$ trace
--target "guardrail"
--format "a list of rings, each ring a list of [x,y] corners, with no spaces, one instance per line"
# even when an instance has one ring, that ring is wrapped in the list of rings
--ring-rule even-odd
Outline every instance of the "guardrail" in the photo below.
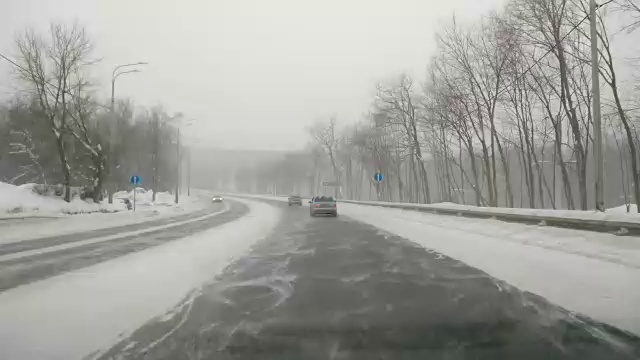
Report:
[[[469,207],[454,205],[450,208],[445,205],[435,205],[370,201],[360,201],[339,199],[338,203],[347,203],[361,205],[383,207],[424,212],[440,215],[469,217],[474,218],[494,219],[502,221],[534,225],[576,229],[590,231],[611,233],[617,235],[623,235],[640,236],[640,214],[636,221],[629,221],[613,219],[588,219],[589,212],[567,211],[563,214],[553,214],[558,210],[526,209],[516,209]],[[284,201],[288,196],[249,195],[245,194],[231,194],[229,195],[251,198],[259,198],[267,200],[275,200]],[[572,216],[567,216],[567,212]]]
[[[510,222],[514,222],[535,225],[542,225],[591,231],[612,233],[618,235],[629,235],[640,236],[640,222],[633,222],[617,220],[606,220],[565,217],[557,215],[535,214],[523,214],[506,212],[502,212],[494,208],[478,208],[472,209],[448,208],[441,206],[433,206],[421,204],[392,203],[344,200],[339,202],[362,205],[383,207],[426,212],[440,215],[459,216],[478,218],[493,219]]]

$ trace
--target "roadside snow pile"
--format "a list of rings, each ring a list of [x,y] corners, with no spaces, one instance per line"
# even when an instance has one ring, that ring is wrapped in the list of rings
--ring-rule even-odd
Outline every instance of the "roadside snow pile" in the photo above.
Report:
[[[30,186],[24,186],[22,187],[0,182],[0,217],[45,216],[51,216],[63,214],[71,214],[101,212],[113,212],[127,210],[123,203],[113,204],[97,204],[90,200],[82,200],[76,197],[69,203],[57,197],[52,197],[42,196],[35,194]]]
[[[153,192],[140,187],[135,189],[135,195],[136,207],[166,206],[173,206],[175,203],[175,196],[167,192],[156,192],[156,201],[153,201]],[[114,199],[129,199],[133,204],[134,198],[134,191],[121,191],[114,194]]]
[[[96,212],[70,216],[58,215],[38,215],[27,216],[19,214],[5,214],[0,211],[0,219],[4,219],[0,224],[0,244],[4,243],[28,240],[73,233],[141,223],[151,221],[186,215],[192,212],[200,211],[211,207],[211,198],[208,192],[199,190],[191,190],[191,196],[180,196],[180,203],[175,205],[171,196],[171,206],[167,206],[168,196],[159,197],[164,203],[157,206],[140,206],[137,202],[135,211],[120,211],[116,213],[106,213]],[[128,197],[127,192],[114,193],[114,203],[123,203]],[[11,221],[7,218],[15,218],[19,220]],[[0,196],[0,202],[4,200]]]
[[[345,200],[345,202],[367,205],[379,205],[388,207],[403,208],[407,209],[411,208],[433,210],[464,211],[486,214],[507,215],[511,214],[515,215],[561,219],[570,219],[592,221],[615,221],[633,223],[640,223],[640,215],[633,212],[627,213],[625,206],[609,209],[605,212],[600,212],[593,210],[577,210],[516,208],[488,207],[481,207],[470,205],[464,205],[446,202],[441,203],[427,204],[375,201],[357,201]]]
[[[617,207],[609,208],[605,211],[608,213],[621,214],[626,214],[630,216],[640,217],[640,216],[637,212],[637,209],[635,204],[630,204],[629,207],[629,211],[627,211],[627,207],[626,205],[622,205]]]

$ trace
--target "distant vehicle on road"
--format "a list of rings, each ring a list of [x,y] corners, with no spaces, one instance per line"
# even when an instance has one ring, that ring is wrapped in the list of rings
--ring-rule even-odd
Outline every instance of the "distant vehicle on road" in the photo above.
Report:
[[[214,196],[213,195],[212,202],[217,203],[223,202],[223,197],[218,195]]]
[[[334,217],[338,217],[337,208],[337,201],[332,197],[318,196],[313,198],[310,202],[310,216],[314,217],[315,215],[325,214],[330,215]]]
[[[288,204],[289,206],[296,205],[302,205],[302,200],[300,196],[298,195],[292,195],[288,197]]]

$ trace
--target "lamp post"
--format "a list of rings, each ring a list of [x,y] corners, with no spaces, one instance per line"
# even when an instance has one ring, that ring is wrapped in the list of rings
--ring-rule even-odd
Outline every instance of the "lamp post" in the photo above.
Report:
[[[181,166],[180,145],[180,128],[178,125],[177,130],[177,138],[176,147],[177,165],[176,178],[175,191],[175,203],[178,204],[179,200],[179,190],[180,186],[181,170]]]
[[[143,65],[147,65],[147,62],[135,62],[137,63],[132,63],[120,65],[115,67],[112,72],[111,83],[111,111],[114,112],[115,92],[115,84],[116,80],[119,76],[124,74],[131,73],[141,72],[141,69],[135,69],[118,72],[121,68],[133,66]]]
[[[129,70],[119,71],[120,69],[132,66],[144,65],[149,64],[146,62],[135,62],[137,63],[132,63],[120,65],[115,67],[112,72],[111,81],[111,98],[110,111],[112,119],[115,120],[115,83],[118,77],[125,74],[132,73],[141,72],[141,69],[135,69]],[[108,201],[110,204],[113,203],[113,198],[114,186],[113,181],[110,181],[109,188]],[[110,177],[110,172],[107,172],[107,177]],[[113,127],[114,121],[112,121],[111,125]],[[113,131],[110,132],[113,134]]]
[[[182,156],[180,146],[180,132],[181,126],[187,127],[192,125],[193,120],[187,120],[187,122],[182,125],[182,114],[178,114],[171,120],[178,120],[178,123],[176,127],[176,155],[177,159],[176,164],[177,166],[176,173],[175,194],[174,201],[177,205],[179,201],[179,193],[181,184],[180,182],[182,175]],[[187,159],[189,168],[187,176],[188,176],[187,180],[190,188],[190,153],[187,149],[189,158]],[[188,195],[190,195],[190,189],[188,189]]]

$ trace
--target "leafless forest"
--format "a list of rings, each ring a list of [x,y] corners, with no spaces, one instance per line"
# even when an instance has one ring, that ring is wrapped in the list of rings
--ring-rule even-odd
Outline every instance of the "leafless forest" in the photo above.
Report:
[[[319,121],[308,129],[310,143],[306,152],[286,155],[281,161],[239,170],[234,182],[240,191],[283,193],[333,193],[335,189],[322,186],[325,181],[340,181],[339,195],[344,198],[385,200],[427,203],[448,201],[483,206],[583,209],[594,209],[593,132],[589,16],[588,4],[583,1],[561,0],[512,0],[498,12],[478,19],[475,23],[461,25],[454,19],[437,34],[438,53],[429,60],[427,79],[415,79],[401,74],[393,81],[379,84],[367,114],[357,124],[340,127],[335,117]],[[618,76],[620,66],[637,70],[637,59],[617,59],[610,44],[615,36],[638,37],[640,11],[637,0],[600,3],[597,22],[605,172],[605,206],[640,203],[638,156],[638,127],[640,119],[640,87],[625,79],[625,86]],[[378,185],[374,180],[375,172],[382,172],[386,178]]]
[[[438,47],[433,57],[425,60],[428,75],[422,80],[401,73],[392,80],[379,83],[369,109],[364,109],[362,119],[321,119],[308,128],[309,144],[305,151],[287,153],[282,159],[241,167],[227,176],[229,191],[312,194],[335,191],[342,198],[386,200],[427,203],[448,201],[485,206],[584,209],[594,208],[593,133],[589,16],[588,3],[577,0],[512,0],[497,12],[463,24],[453,19],[436,35]],[[128,187],[128,174],[138,174],[155,190],[170,190],[180,181],[180,160],[187,150],[179,145],[179,128],[184,121],[181,114],[169,114],[159,106],[142,110],[131,101],[115,98],[113,102],[95,96],[98,85],[91,82],[91,69],[96,61],[91,40],[81,26],[55,23],[48,33],[23,32],[15,40],[16,58],[11,60],[20,90],[0,108],[0,180],[11,183],[63,184],[68,199],[71,187],[79,187],[96,201],[102,201],[111,191]],[[639,39],[640,11],[638,0],[617,0],[600,3],[598,11],[599,68],[602,94],[602,123],[605,148],[605,200],[607,207],[640,203],[638,132],[640,121],[640,87],[629,80],[637,75],[638,59],[616,57],[611,43],[618,35]],[[114,70],[113,77],[137,71],[136,67]],[[384,173],[385,180],[377,184],[372,178],[376,172]],[[339,188],[322,186],[326,181],[341,183]],[[626,68],[623,80],[619,76],[621,67]],[[640,41],[632,44],[640,49]]]

